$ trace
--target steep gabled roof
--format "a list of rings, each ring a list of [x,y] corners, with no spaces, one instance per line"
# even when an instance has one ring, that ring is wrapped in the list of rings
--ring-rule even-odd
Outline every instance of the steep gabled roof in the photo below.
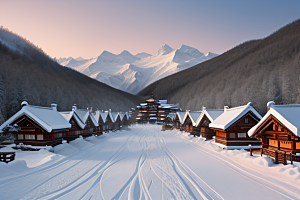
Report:
[[[17,119],[24,115],[25,115],[34,121],[38,124],[46,131],[50,133],[52,130],[61,129],[67,129],[71,128],[71,125],[68,120],[65,119],[57,110],[50,107],[43,107],[28,105],[26,105],[22,107],[22,109],[15,114],[4,123],[0,126],[0,130],[2,131],[6,126],[12,123]]]
[[[84,123],[86,123],[87,120],[90,115],[90,117],[94,125],[95,126],[99,126],[97,121],[94,116],[89,110],[81,109],[76,109],[75,112]]]
[[[178,117],[180,124],[182,124],[185,116],[186,114],[186,112],[176,112],[176,114]]]
[[[191,111],[187,110],[182,123],[184,123],[188,116],[189,116],[192,122],[192,125],[195,126],[196,122],[200,115],[201,115],[202,111],[195,111],[189,112]]]
[[[119,112],[111,112],[111,115],[113,119],[113,122],[117,122],[116,121],[119,116]],[[121,118],[120,117],[120,119],[121,119]]]
[[[276,106],[274,102],[269,102],[268,105],[269,110],[259,122],[258,124],[257,124],[248,131],[248,134],[251,138],[256,131],[271,115],[275,117],[278,120],[295,135],[299,137],[300,135],[300,104],[290,105],[277,105]]]
[[[76,112],[72,111],[67,111],[63,112],[60,112],[60,113],[64,118],[70,122],[70,121],[73,116],[75,120],[81,129],[84,129],[86,125],[80,118]]]
[[[212,122],[222,114],[223,114],[224,110],[225,109],[206,109],[204,108],[201,114],[197,120],[196,124],[195,125],[196,127],[199,126],[200,123],[202,119],[206,116],[210,121],[211,122]]]
[[[260,114],[255,110],[251,102],[247,103],[249,104],[243,106],[231,108],[224,109],[224,113],[222,114],[211,123],[210,122],[209,127],[221,129],[225,130],[228,128],[242,117],[247,113],[250,111],[259,119],[261,119],[262,118]]]
[[[103,122],[105,122],[102,117],[101,113],[102,112],[98,110],[96,111],[95,112],[94,117],[96,122],[99,124],[99,119],[101,118]]]

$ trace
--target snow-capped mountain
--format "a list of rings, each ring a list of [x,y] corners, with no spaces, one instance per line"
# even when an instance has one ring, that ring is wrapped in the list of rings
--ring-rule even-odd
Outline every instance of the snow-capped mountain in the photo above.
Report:
[[[99,57],[87,59],[61,58],[55,60],[60,64],[72,68],[99,81],[116,88],[133,94],[137,94],[141,90],[148,85],[160,79],[193,66],[219,55],[208,52],[206,55],[194,48],[183,44],[179,49],[174,49],[166,44],[159,48],[156,55],[151,55],[144,52],[133,55],[129,52],[125,50],[121,53],[117,55],[104,50]]]

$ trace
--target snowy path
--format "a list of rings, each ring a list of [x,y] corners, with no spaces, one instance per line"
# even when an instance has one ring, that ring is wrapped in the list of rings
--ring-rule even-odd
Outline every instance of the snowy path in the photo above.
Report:
[[[299,182],[290,182],[275,175],[268,176],[262,175],[269,169],[257,166],[249,166],[246,162],[234,160],[210,146],[197,142],[192,138],[185,137],[177,131],[160,131],[160,126],[145,125],[147,126],[133,126],[125,130],[88,139],[89,143],[82,139],[64,145],[75,151],[74,153],[46,163],[40,166],[21,171],[16,171],[12,174],[0,176],[0,199],[151,199],[155,200],[162,199],[300,199],[300,191]],[[58,147],[56,152],[61,152]],[[66,155],[70,153],[66,151]]]

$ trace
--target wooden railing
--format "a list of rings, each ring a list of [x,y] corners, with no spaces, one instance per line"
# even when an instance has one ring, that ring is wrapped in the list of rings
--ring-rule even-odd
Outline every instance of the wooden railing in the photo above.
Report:
[[[7,163],[13,161],[15,158],[15,152],[0,152],[0,162],[4,162]]]
[[[289,152],[278,150],[271,149],[267,148],[263,148],[261,153],[270,157],[274,159],[274,163],[277,164],[282,164],[286,165],[288,160],[292,162],[290,163],[293,164],[293,161],[300,162],[300,155],[295,155],[290,152]]]

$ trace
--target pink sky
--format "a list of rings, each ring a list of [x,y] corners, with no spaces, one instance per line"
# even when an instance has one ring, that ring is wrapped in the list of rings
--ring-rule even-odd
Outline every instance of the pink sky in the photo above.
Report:
[[[49,55],[53,57],[80,57],[89,58],[97,56],[104,50],[117,54],[126,49],[133,54],[144,52],[155,54],[159,47],[164,44],[168,44],[173,48],[177,48],[184,44],[194,47],[204,53],[211,52],[220,54],[247,40],[265,37],[286,24],[300,18],[300,1],[293,0],[281,1],[269,0],[237,1],[203,1],[189,0],[185,1],[169,0],[154,0],[148,1],[144,0],[84,1],[31,0],[27,1],[0,0],[0,25],[26,38],[43,49]]]

